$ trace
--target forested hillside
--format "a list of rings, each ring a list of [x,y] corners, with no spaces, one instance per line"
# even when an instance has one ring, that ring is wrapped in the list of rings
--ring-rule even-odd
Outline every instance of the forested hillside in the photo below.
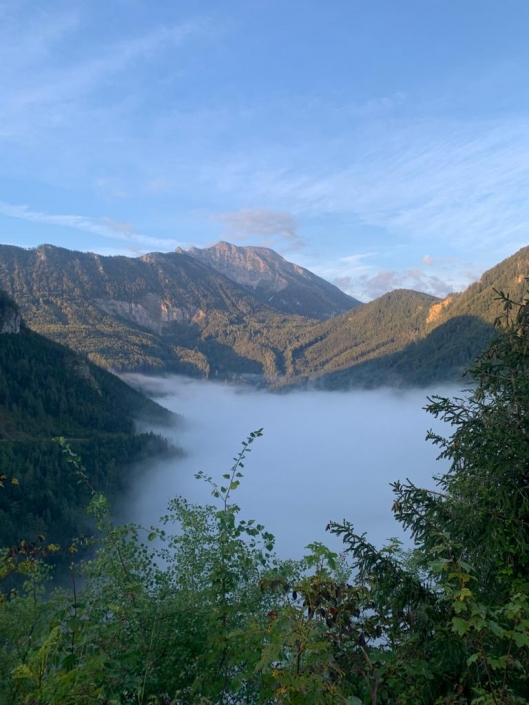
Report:
[[[502,304],[497,292],[504,291],[517,299],[521,299],[529,272],[529,248],[524,248],[514,255],[483,274],[479,281],[471,285],[463,293],[450,295],[444,301],[425,294],[403,290],[393,291],[371,302],[333,319],[307,328],[292,347],[292,375],[295,385],[301,377],[326,388],[426,385],[436,382],[459,379],[471,360],[483,351],[493,335],[493,324],[502,311]]]
[[[304,335],[292,350],[292,363],[295,376],[322,374],[329,371],[348,369],[367,360],[381,358],[395,352],[424,335],[426,319],[431,306],[439,300],[429,295],[406,290],[396,290],[338,317],[307,330]]]
[[[11,488],[10,494],[0,493],[0,542],[9,543],[24,538],[32,540],[44,533],[49,540],[74,537],[87,528],[86,516],[82,510],[87,500],[87,491],[73,475],[54,439],[57,435],[69,438],[73,448],[83,451],[92,483],[114,499],[127,487],[127,470],[149,454],[168,453],[170,449],[164,440],[151,434],[135,434],[136,420],[147,420],[159,425],[175,423],[175,416],[128,386],[113,374],[99,368],[74,352],[28,329],[20,319],[16,304],[2,293],[0,297],[0,323],[18,318],[19,326],[9,326],[0,336],[0,474],[17,478],[19,484]]]

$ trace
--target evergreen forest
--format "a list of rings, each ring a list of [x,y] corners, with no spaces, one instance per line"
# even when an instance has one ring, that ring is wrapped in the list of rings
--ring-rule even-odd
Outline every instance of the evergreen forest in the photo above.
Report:
[[[147,458],[177,452],[163,437],[148,433],[136,433],[136,421],[143,419],[162,426],[176,422],[175,416],[125,384],[116,376],[98,367],[71,350],[32,331],[21,320],[19,332],[0,333],[0,476],[7,475],[18,480],[9,493],[0,493],[0,544],[13,545],[21,538],[33,543],[44,534],[49,542],[62,542],[64,537],[81,537],[93,530],[93,521],[88,518],[85,509],[90,497],[88,487],[72,474],[59,446],[52,439],[57,436],[66,437],[71,447],[83,454],[90,483],[113,500],[122,495],[130,485],[130,469]],[[8,296],[0,291],[0,321],[18,316],[18,307]],[[53,562],[67,565],[69,556],[57,551]]]

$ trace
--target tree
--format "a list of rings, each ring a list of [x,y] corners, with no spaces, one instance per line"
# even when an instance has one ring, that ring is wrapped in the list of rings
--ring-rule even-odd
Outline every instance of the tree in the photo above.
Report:
[[[394,483],[394,515],[411,532],[416,548],[402,561],[376,550],[346,522],[330,529],[343,537],[358,569],[358,579],[368,585],[383,628],[382,679],[389,687],[388,663],[399,663],[403,669],[391,696],[379,702],[408,702],[405,684],[414,674],[418,661],[417,648],[422,641],[422,661],[427,661],[422,692],[413,693],[413,702],[526,703],[529,690],[529,383],[529,299],[516,303],[502,292],[497,292],[504,305],[504,316],[497,321],[498,333],[467,374],[473,382],[465,397],[452,399],[438,396],[430,398],[427,410],[455,428],[449,439],[430,431],[427,437],[442,449],[439,457],[450,460],[450,470],[437,478],[436,491],[420,489],[410,482]]]

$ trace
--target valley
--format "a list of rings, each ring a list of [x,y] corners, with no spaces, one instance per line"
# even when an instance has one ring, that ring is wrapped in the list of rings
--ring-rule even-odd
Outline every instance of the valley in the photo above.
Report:
[[[151,395],[158,403],[184,416],[182,423],[165,433],[184,450],[184,456],[145,463],[140,474],[142,478],[125,500],[126,516],[144,526],[156,525],[174,496],[181,495],[189,501],[203,505],[215,505],[210,485],[194,477],[200,471],[218,480],[229,470],[242,442],[250,432],[263,427],[263,436],[253,446],[234,497],[245,519],[254,518],[276,537],[276,551],[281,558],[303,558],[308,544],[318,540],[340,552],[342,543],[324,530],[329,521],[348,518],[379,547],[394,535],[410,545],[410,538],[395,521],[390,510],[393,499],[390,483],[408,477],[422,487],[431,487],[433,474],[446,469],[446,463],[436,462],[437,450],[424,439],[430,427],[442,431],[442,425],[422,410],[428,400],[422,390],[395,391],[386,389],[339,392],[298,390],[287,394],[278,394],[265,390],[179,376],[149,377],[126,374],[125,379]],[[443,387],[429,391],[448,395],[460,392],[458,388]]]

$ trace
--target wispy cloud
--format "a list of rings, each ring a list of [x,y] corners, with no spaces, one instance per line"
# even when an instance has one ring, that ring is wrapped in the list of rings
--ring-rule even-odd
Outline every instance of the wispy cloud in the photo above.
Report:
[[[126,199],[130,197],[130,194],[124,189],[119,180],[106,178],[98,178],[95,183],[96,192],[105,200]]]
[[[100,56],[79,64],[68,70],[63,70],[50,75],[50,83],[39,91],[33,91],[25,97],[30,102],[63,99],[79,93],[85,93],[100,85],[101,81],[106,77],[122,71],[138,60],[152,58],[156,53],[169,47],[177,46],[198,30],[195,23],[185,23],[170,27],[161,27],[137,38],[125,40],[103,49]]]
[[[26,26],[14,21],[0,33],[0,57],[4,57],[4,70],[0,69],[0,82],[3,98],[0,114],[2,126],[0,137],[12,139],[31,136],[44,130],[56,130],[65,123],[71,122],[73,114],[82,116],[98,106],[98,101],[87,104],[86,100],[97,90],[109,87],[116,75],[133,68],[139,61],[146,62],[155,58],[161,53],[178,47],[188,40],[211,31],[206,20],[187,21],[180,24],[159,26],[135,37],[131,37],[105,45],[93,46],[86,58],[75,58],[67,62],[56,62],[55,57],[60,42],[67,38],[72,41],[81,27],[76,13],[69,13],[38,16],[42,23]],[[108,113],[110,107],[106,104],[102,108]],[[116,90],[115,103],[118,99]]]
[[[288,249],[296,249],[303,246],[304,242],[297,230],[295,219],[287,212],[270,211],[259,208],[250,208],[233,212],[216,214],[213,218],[225,224],[226,228],[226,236],[234,240],[241,240],[246,241],[257,236],[260,244],[266,246],[286,245]]]
[[[32,211],[27,205],[14,205],[0,201],[0,214],[10,217],[27,221],[38,224],[55,226],[63,228],[70,228],[82,231],[106,238],[125,240],[150,247],[159,247],[165,250],[173,249],[183,244],[175,240],[157,238],[138,233],[130,223],[119,223],[107,217],[103,217],[98,220],[78,215],[66,214],[68,215],[48,214],[37,211]]]
[[[325,149],[325,141],[311,143],[311,159],[299,156],[294,149],[276,157],[274,164],[269,155],[251,155],[246,163],[241,161],[228,164],[216,178],[225,190],[235,191],[246,198],[278,204],[296,215],[315,216],[337,213],[358,217],[364,224],[379,227],[399,237],[408,236],[417,240],[443,239],[459,246],[480,247],[486,242],[498,246],[529,231],[529,121],[512,118],[497,120],[424,120],[414,123],[408,118],[369,126],[361,125],[336,137],[342,145],[342,154],[331,163],[321,157]]]
[[[157,194],[162,194],[167,192],[171,190],[172,186],[171,181],[166,178],[160,177],[151,179],[146,183],[145,189],[148,193]]]

